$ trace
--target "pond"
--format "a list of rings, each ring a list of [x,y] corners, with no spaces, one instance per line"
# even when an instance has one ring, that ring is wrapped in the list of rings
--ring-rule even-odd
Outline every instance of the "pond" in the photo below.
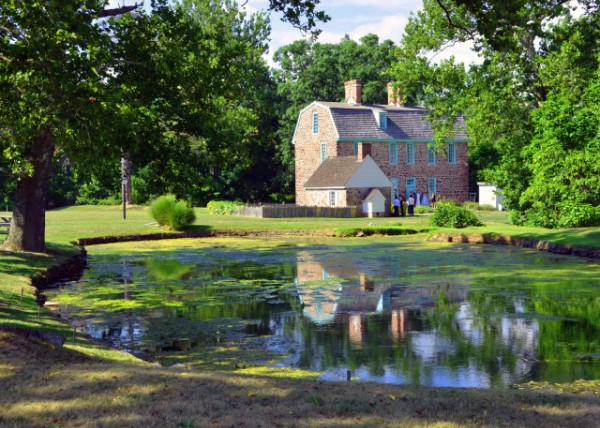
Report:
[[[190,368],[217,368],[228,369],[258,365],[295,368],[318,372],[321,379],[344,380],[349,369],[354,379],[386,383],[485,388],[502,387],[533,380],[555,382],[600,378],[600,262],[518,248],[479,245],[426,243],[422,237],[405,237],[285,242],[280,239],[206,239],[92,247],[83,277],[47,294],[61,316],[72,321],[81,332],[150,361],[167,365],[181,363]]]

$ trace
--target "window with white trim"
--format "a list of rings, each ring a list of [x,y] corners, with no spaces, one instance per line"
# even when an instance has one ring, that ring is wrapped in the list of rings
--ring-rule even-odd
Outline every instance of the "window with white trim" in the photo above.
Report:
[[[448,163],[451,164],[455,164],[457,163],[456,154],[456,143],[448,143]]]
[[[437,182],[436,177],[428,177],[428,197],[431,197],[432,193],[438,194],[437,193]]]
[[[312,130],[313,134],[317,134],[318,132],[319,123],[318,122],[318,114],[317,112],[313,112],[312,117]]]
[[[336,192],[334,191],[329,191],[329,206],[334,207],[336,206]]]
[[[411,164],[411,165],[415,163],[414,148],[414,143],[410,142],[406,142],[406,164]]]
[[[390,164],[397,164],[398,162],[398,147],[397,143],[393,142],[389,142],[389,160]]]
[[[326,148],[326,143],[321,143],[320,148],[320,161],[321,163],[325,160],[327,155]]]
[[[437,152],[436,145],[434,144],[432,145],[428,145],[428,164],[435,164],[437,155],[436,152]]]

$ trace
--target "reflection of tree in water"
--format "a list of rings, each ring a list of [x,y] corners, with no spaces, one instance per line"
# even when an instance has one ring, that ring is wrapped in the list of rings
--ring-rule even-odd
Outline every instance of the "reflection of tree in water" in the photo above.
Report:
[[[119,264],[111,263],[108,268],[90,269],[87,275],[91,277],[101,272],[103,281],[87,283],[88,278],[84,278],[85,286],[76,288],[78,301],[65,308],[75,313],[84,309],[95,314],[84,322],[87,334],[136,353],[185,350],[197,345],[213,344],[217,337],[227,338],[228,333],[238,338],[243,334],[271,334],[271,318],[281,311],[289,311],[292,304],[298,308],[297,298],[292,283],[288,289],[282,286],[294,266],[280,265],[263,266],[241,260],[227,265],[212,263],[196,265],[169,258],[151,259],[128,257]],[[97,304],[113,310],[99,311],[93,307]]]

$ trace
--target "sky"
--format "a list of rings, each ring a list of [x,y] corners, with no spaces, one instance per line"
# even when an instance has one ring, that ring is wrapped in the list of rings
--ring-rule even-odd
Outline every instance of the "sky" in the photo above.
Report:
[[[346,34],[353,40],[357,41],[363,36],[370,33],[378,34],[380,41],[389,39],[398,45],[411,13],[416,12],[422,8],[422,0],[322,0],[317,9],[325,11],[332,19],[326,23],[318,23],[322,32],[317,40],[322,43],[338,43]],[[271,18],[272,32],[270,46],[269,59],[279,47],[290,43],[303,37],[300,31],[292,27],[289,23],[281,22],[281,14],[272,13]],[[431,57],[434,62],[454,55],[457,61],[469,64],[478,60],[469,45],[462,44]],[[245,7],[250,12],[268,9],[269,0],[249,0]],[[272,60],[267,61],[272,65]]]
[[[358,41],[363,36],[370,33],[378,34],[380,41],[389,39],[398,45],[411,13],[420,10],[422,6],[422,0],[322,0],[317,9],[325,11],[332,19],[326,23],[318,23],[322,32],[317,40],[322,43],[339,43],[346,33],[352,40]],[[265,57],[270,66],[274,66],[272,56],[278,48],[299,39],[303,38],[303,34],[289,23],[281,21],[281,14],[271,13],[272,32],[269,52]],[[452,47],[430,58],[435,62],[453,55],[458,62],[463,62],[468,65],[479,60],[468,45],[463,44]],[[269,0],[247,0],[244,6],[249,13],[268,10]],[[110,0],[110,6],[132,5],[141,0]],[[243,5],[245,0],[238,0],[238,4]]]

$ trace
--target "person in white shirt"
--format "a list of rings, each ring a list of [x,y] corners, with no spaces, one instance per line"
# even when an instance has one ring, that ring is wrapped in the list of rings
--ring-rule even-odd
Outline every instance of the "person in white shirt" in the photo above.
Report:
[[[408,215],[412,216],[413,214],[414,216],[415,197],[415,196],[414,192],[411,192],[408,199]]]

